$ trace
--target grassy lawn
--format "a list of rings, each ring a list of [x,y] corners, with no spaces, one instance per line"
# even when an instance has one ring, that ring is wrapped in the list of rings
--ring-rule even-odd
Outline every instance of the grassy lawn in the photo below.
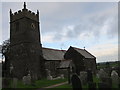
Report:
[[[49,86],[60,83],[67,81],[67,79],[60,79],[54,80],[50,80],[42,79],[44,80],[39,80],[34,82],[34,85],[24,85],[22,81],[18,81],[17,88],[33,88],[33,89],[34,90],[34,88],[35,88],[41,88]],[[11,84],[11,86],[12,86],[12,85]]]
[[[67,79],[60,79],[56,80],[40,80],[35,82],[36,86],[38,86],[38,88],[49,86],[60,83],[67,81]]]
[[[45,79],[41,80],[38,80],[34,82],[34,85],[24,85],[22,81],[18,81],[16,89],[17,88],[22,88],[24,90],[36,90],[36,88],[43,88],[49,86],[50,86],[64,82],[68,81],[66,80],[68,79],[64,79],[50,80]],[[66,84],[62,85],[61,85],[54,88],[56,90],[59,88],[64,88],[72,90],[72,85]],[[93,78],[93,82],[96,83],[97,86],[99,82],[100,84],[100,79],[98,79],[95,75]],[[87,89],[88,88],[88,84],[84,85],[83,84],[82,88],[86,88]],[[113,88],[119,88],[117,86],[113,84],[112,87]],[[52,88],[47,88],[52,90],[54,89]],[[10,86],[11,86],[10,89],[12,87],[12,83]],[[4,89],[2,90],[6,90],[8,89]],[[98,86],[95,87],[98,88]]]

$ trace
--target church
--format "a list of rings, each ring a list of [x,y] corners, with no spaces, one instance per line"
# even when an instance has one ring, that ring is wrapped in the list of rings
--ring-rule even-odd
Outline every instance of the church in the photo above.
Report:
[[[46,69],[49,70],[52,77],[56,77],[62,74],[67,77],[71,73],[77,73],[79,76],[80,71],[84,71],[90,69],[95,73],[96,71],[96,57],[94,56],[85,49],[82,49],[70,46],[68,50],[59,50],[50,48],[42,47],[40,36],[40,27],[39,16],[39,12],[37,9],[37,13],[35,13],[31,11],[26,8],[26,3],[24,3],[24,5],[23,9],[18,11],[18,12],[13,13],[11,9],[10,10],[10,52],[8,60],[5,60],[6,65],[6,69],[8,72],[10,71],[10,67],[13,67],[11,72],[5,75],[10,75],[8,76],[16,77],[20,79],[29,73],[32,77],[32,79],[38,79],[45,78],[46,76]]]

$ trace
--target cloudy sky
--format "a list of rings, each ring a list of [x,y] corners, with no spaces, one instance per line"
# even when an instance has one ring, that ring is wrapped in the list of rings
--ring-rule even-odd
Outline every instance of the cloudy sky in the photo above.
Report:
[[[97,62],[109,61],[118,60],[118,3],[116,2],[27,2],[27,8],[32,11],[36,12],[37,8],[40,12],[41,34],[41,39],[43,47],[53,48],[58,49],[64,49],[66,50],[71,46],[82,48],[84,47],[90,52],[97,57]],[[0,38],[0,44],[5,40],[9,38],[10,34],[9,19],[9,9],[11,8],[13,13],[14,12],[15,12],[22,9],[23,7],[23,2],[2,2],[2,21],[0,24],[2,23],[2,38]]]

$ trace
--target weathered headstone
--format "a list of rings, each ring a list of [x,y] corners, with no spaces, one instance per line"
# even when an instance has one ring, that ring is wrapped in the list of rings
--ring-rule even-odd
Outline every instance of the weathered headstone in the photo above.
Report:
[[[26,76],[23,76],[22,80],[24,85],[28,84],[27,83],[27,81]]]
[[[115,87],[118,87],[119,83],[119,78],[118,73],[114,70],[111,72],[112,84],[114,84]]]
[[[12,84],[12,88],[16,88],[17,86],[18,79],[17,78],[13,78]]]
[[[98,83],[98,90],[106,90],[104,89],[110,90],[111,89],[108,84],[104,83]]]
[[[110,77],[112,69],[113,68],[108,67],[110,68],[105,68],[104,71],[106,72],[109,77]]]
[[[33,74],[32,77],[33,80],[38,80],[37,74]]]
[[[81,81],[77,74],[73,74],[71,78],[71,79],[73,90],[77,90],[75,89],[79,90],[83,90],[82,89]]]
[[[99,73],[98,71],[98,76],[100,79],[108,77],[108,74],[102,69],[100,69]]]
[[[9,88],[10,82],[11,79],[9,78],[2,78],[2,88]]]
[[[46,69],[47,75],[47,80],[53,80],[53,78],[50,74],[50,70]]]
[[[106,88],[108,86],[110,89],[112,86],[112,79],[109,77],[105,77],[101,79],[101,82],[105,84],[106,86],[107,84]]]
[[[64,74],[61,74],[61,79],[64,79]]]
[[[90,82],[89,81],[88,86],[89,90],[96,90],[96,83]]]
[[[53,80],[61,79],[61,76],[59,76],[55,78],[50,79]]]
[[[13,68],[14,68],[12,64],[10,64],[10,75],[12,72]]]
[[[93,78],[92,71],[91,70],[87,70],[87,79],[88,83],[91,82],[93,82]]]
[[[47,80],[53,80],[53,77],[51,76],[47,76]]]
[[[26,77],[27,81],[27,84],[30,85],[31,83],[31,75],[29,73]]]
[[[50,70],[46,69],[47,76],[52,76],[50,74]]]
[[[82,85],[88,84],[87,83],[87,72],[83,71],[81,71],[80,74],[80,78]]]

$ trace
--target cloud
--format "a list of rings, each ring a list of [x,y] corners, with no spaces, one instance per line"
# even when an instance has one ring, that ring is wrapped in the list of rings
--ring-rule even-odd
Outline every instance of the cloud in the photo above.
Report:
[[[105,32],[106,30],[106,35],[108,35],[112,37],[116,36],[117,32],[116,26],[117,20],[115,15],[117,15],[117,9],[116,4],[110,3],[87,3],[67,3],[63,2],[65,3],[53,2],[55,3],[50,2],[44,3],[46,2],[28,2],[27,4],[27,8],[32,10],[32,11],[36,12],[37,9],[40,10],[41,31],[42,35],[43,35],[47,32],[51,33],[51,32],[55,33],[52,41],[58,40],[65,40],[70,38],[74,38],[73,39],[81,36],[83,37],[84,35],[86,39],[93,35],[93,36],[98,37],[102,36],[102,32]],[[13,12],[14,12],[23,8],[23,2],[14,3],[6,2],[7,3],[3,3],[3,11],[7,11],[7,14],[3,12],[4,15],[3,16],[4,21],[3,22],[3,32],[4,38],[7,37],[9,37],[9,15],[9,10],[11,7]],[[70,29],[68,27],[70,26],[74,26],[74,28]],[[8,33],[8,34],[5,33],[6,29]],[[89,8],[92,7],[94,8]],[[113,31],[114,29],[114,33]],[[64,39],[65,38],[67,39]]]
[[[46,43],[50,43],[54,42],[53,37],[54,37],[54,33],[47,33],[43,35],[41,39],[42,41],[42,42]]]
[[[91,53],[97,57],[97,62],[103,61],[107,61],[111,60],[115,61],[113,60],[118,60],[118,46],[117,42],[116,44],[112,42],[113,43],[106,42],[106,43],[93,46],[93,47],[88,48],[88,49]]]
[[[67,8],[66,7],[64,3],[61,8],[58,9],[57,16],[55,13],[57,12],[54,12],[53,17],[50,18],[52,19],[47,18],[45,22],[44,19],[42,23],[45,25],[42,25],[44,30],[43,33],[44,34],[46,32],[52,32],[56,33],[53,38],[54,40],[52,41],[63,40],[69,40],[73,39],[80,38],[80,37],[84,39],[93,38],[98,38],[98,39],[104,36],[108,36],[106,37],[109,38],[117,37],[118,32],[117,25],[117,4],[113,5],[113,6],[106,9],[103,9],[99,11],[95,10],[93,10],[97,12],[95,12],[91,11],[90,13],[86,13],[87,11],[85,13],[84,8],[85,10],[87,6],[82,7],[83,10],[78,11],[73,8],[69,9],[71,10],[71,14],[70,11],[66,12],[64,11],[67,11],[69,6],[69,4]],[[93,7],[96,8],[97,8],[97,5]],[[71,18],[69,17],[73,17],[74,19],[74,20]],[[91,5],[87,3],[86,5]],[[64,24],[64,22],[66,23],[68,24]],[[71,27],[72,25],[72,28],[68,28]],[[63,13],[62,10],[62,8],[63,9]],[[60,13],[61,11],[62,13],[62,14]],[[100,5],[103,3],[99,4]],[[77,6],[76,3],[75,5]],[[79,15],[79,19],[78,17]],[[46,24],[46,28],[45,26]],[[64,7],[64,10],[63,8]],[[82,13],[79,13],[80,12]],[[78,18],[75,18],[76,17]],[[66,18],[68,19],[65,19]]]

